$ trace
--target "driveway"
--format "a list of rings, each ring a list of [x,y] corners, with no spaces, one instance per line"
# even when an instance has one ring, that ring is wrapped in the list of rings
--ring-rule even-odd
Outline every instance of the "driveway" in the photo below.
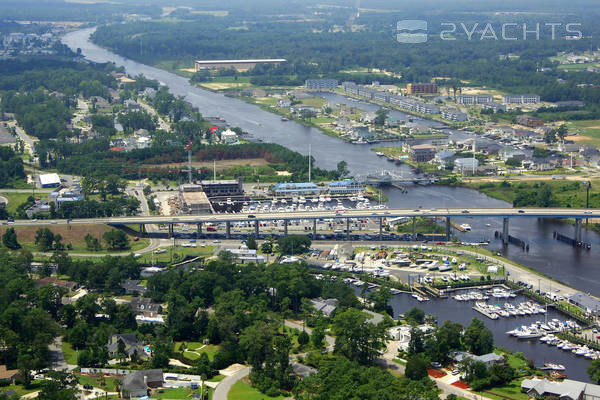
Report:
[[[234,384],[245,377],[249,375],[251,368],[249,367],[245,367],[232,375],[225,378],[220,382],[213,393],[212,398],[214,400],[227,400],[229,391]]]

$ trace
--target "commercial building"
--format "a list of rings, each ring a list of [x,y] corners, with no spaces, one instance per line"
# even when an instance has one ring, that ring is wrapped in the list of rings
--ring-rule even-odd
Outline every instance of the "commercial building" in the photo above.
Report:
[[[442,113],[442,118],[453,121],[466,121],[468,118],[467,114],[460,111],[456,109],[450,108],[442,110],[441,115]]]
[[[412,161],[419,162],[427,162],[431,160],[435,157],[436,151],[435,147],[427,144],[422,144],[418,145],[410,147],[410,157]]]
[[[61,181],[59,175],[55,173],[52,173],[48,174],[40,174],[38,178],[39,178],[40,186],[43,188],[48,188],[57,187],[60,185]]]
[[[348,179],[341,181],[336,181],[329,183],[328,188],[329,192],[333,194],[352,193],[359,193],[364,191],[365,187],[363,183],[353,179]]]
[[[529,127],[538,127],[543,125],[543,120],[540,118],[532,116],[526,115],[520,115],[518,116],[517,117],[517,122],[521,125]]]
[[[408,94],[436,94],[438,91],[438,86],[433,83],[408,83],[406,89]]]
[[[189,214],[206,214],[212,212],[212,208],[206,193],[202,189],[201,185],[186,184],[180,186],[179,194],[181,207],[183,212]]]
[[[493,96],[486,94],[462,94],[457,97],[456,103],[466,105],[479,105],[488,104],[493,102]]]
[[[321,193],[320,188],[316,184],[311,182],[295,183],[280,183],[276,184],[272,187],[272,191],[276,196],[303,195],[317,195]]]
[[[243,196],[244,193],[243,188],[243,182],[241,177],[236,180],[205,180],[201,181],[201,185],[202,189],[206,194],[209,198],[216,197],[228,197]]]
[[[305,87],[308,89],[333,89],[337,88],[338,84],[338,80],[334,79],[307,79],[305,82]]]
[[[278,65],[287,61],[286,59],[243,59],[239,60],[198,60],[194,63],[196,71],[207,69],[226,69],[230,68],[249,69],[254,67],[260,64],[265,64]]]
[[[503,104],[536,104],[540,102],[540,96],[533,94],[509,94],[503,96]]]
[[[582,292],[578,292],[569,297],[568,301],[573,304],[576,305],[584,310],[589,314],[600,316],[600,300],[597,299],[589,295]]]

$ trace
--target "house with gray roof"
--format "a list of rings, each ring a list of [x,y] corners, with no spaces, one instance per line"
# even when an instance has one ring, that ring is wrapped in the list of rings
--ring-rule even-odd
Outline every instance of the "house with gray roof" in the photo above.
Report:
[[[544,379],[532,378],[534,379],[526,379],[521,383],[521,387],[529,396],[534,398],[541,397],[548,399],[583,400],[596,400],[600,399],[600,385],[589,384],[584,382],[577,381],[566,379],[561,382]]]
[[[124,377],[121,389],[121,397],[130,399],[147,397],[149,389],[163,386],[163,372],[159,369],[154,369],[152,370],[140,370],[134,371]]]
[[[331,317],[337,308],[338,304],[338,300],[334,298],[329,299],[325,299],[318,297],[320,298],[311,299],[311,303],[317,312],[321,312],[325,317]]]
[[[479,361],[485,364],[488,368],[492,365],[498,363],[504,362],[504,356],[499,354],[494,353],[490,353],[479,356],[470,353],[459,351],[460,352],[455,352],[451,354],[451,358],[458,363],[469,359],[475,362]]]
[[[134,353],[136,354],[138,359],[143,359],[148,358],[141,344],[138,342],[136,334],[132,333],[126,333],[124,334],[113,334],[109,339],[107,346],[108,353],[111,358],[116,358],[120,355],[118,354],[119,346],[119,342],[123,342],[125,349],[125,353],[128,358],[131,358]]]
[[[577,292],[568,298],[569,302],[581,308],[586,312],[593,315],[600,316],[600,300],[585,293],[581,292]]]

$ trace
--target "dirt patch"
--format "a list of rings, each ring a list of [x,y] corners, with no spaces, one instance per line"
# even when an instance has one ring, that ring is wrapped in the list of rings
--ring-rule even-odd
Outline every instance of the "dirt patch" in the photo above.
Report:
[[[246,159],[217,160],[216,165],[216,170],[223,170],[235,166],[249,166],[253,167],[267,165],[269,164],[265,159],[261,158],[250,158]],[[144,167],[149,168],[163,167],[176,168],[184,168],[188,166],[187,162],[180,163],[156,164],[145,164]],[[193,168],[199,169],[200,168],[207,168],[212,170],[213,166],[213,161],[193,161],[192,164]]]
[[[212,90],[221,90],[235,88],[245,86],[249,86],[249,84],[247,83],[228,83],[216,82],[212,82],[210,83],[201,83],[200,86],[202,86]]]
[[[55,234],[60,234],[63,239],[63,243],[70,243],[74,245],[85,245],[85,241],[84,238],[88,233],[97,238],[101,239],[103,233],[115,228],[104,225],[72,225],[70,230],[68,226],[62,225],[48,227]],[[29,226],[14,226],[17,236],[17,240],[22,243],[34,243],[37,230],[41,227]],[[0,226],[0,234],[4,234],[8,226]]]
[[[571,140],[575,142],[585,141],[586,140],[592,139],[594,138],[587,137],[584,135],[581,135],[577,136],[568,136],[564,138],[567,140]]]
[[[226,376],[230,376],[241,370],[245,368],[245,366],[240,364],[236,364],[238,363],[231,365],[225,369],[219,371],[220,374]]]

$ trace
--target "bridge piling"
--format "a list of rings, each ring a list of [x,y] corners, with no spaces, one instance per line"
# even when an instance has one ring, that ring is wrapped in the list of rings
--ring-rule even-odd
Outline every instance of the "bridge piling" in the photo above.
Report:
[[[582,241],[582,220],[581,218],[577,218],[575,221],[575,241],[579,243]]]
[[[446,241],[450,241],[451,239],[451,227],[452,227],[451,223],[451,219],[450,217],[446,217]]]
[[[417,236],[416,233],[416,217],[412,217],[412,240],[415,241]]]
[[[170,238],[174,237],[174,224],[172,223],[171,222],[168,226],[168,237]]]
[[[315,219],[313,219],[313,229],[312,227],[313,233],[313,239],[316,239],[317,231],[317,220]]]
[[[258,239],[259,235],[259,223],[257,219],[254,223],[254,226],[256,239]]]
[[[197,223],[197,239],[200,239],[202,232],[202,223]]]
[[[348,218],[346,218],[346,239],[349,240],[350,236],[350,219]]]
[[[284,220],[284,235],[287,236],[288,234],[288,220],[286,220],[288,219]]]
[[[506,216],[504,219],[503,217],[503,226],[502,237],[502,241],[504,245],[507,245],[509,241],[509,220]]]
[[[231,239],[230,226],[230,222],[228,221],[226,221],[226,237],[227,239]]]
[[[383,218],[381,217],[379,217],[379,240],[382,241],[383,239]]]

